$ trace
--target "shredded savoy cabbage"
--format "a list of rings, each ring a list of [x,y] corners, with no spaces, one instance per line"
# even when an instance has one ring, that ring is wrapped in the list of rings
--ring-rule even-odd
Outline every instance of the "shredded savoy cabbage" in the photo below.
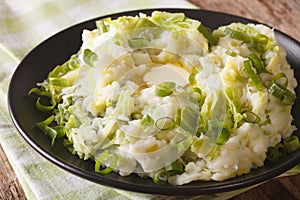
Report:
[[[292,133],[297,129],[292,123],[291,109],[296,97],[294,90],[297,84],[293,71],[286,59],[286,52],[278,42],[274,31],[265,25],[253,24],[232,23],[212,31],[197,20],[191,19],[181,13],[155,12],[148,16],[141,14],[137,16],[125,16],[115,19],[107,18],[96,21],[96,29],[83,31],[82,37],[83,43],[78,53],[72,56],[69,60],[53,69],[45,80],[28,93],[38,95],[36,106],[39,110],[52,113],[49,117],[36,125],[45,133],[50,136],[54,149],[56,138],[63,138],[65,147],[84,160],[90,159],[95,162],[95,171],[102,175],[114,172],[124,176],[136,173],[142,177],[151,177],[156,184],[184,185],[193,181],[224,180],[250,172],[252,168],[261,167],[266,162],[277,162],[283,154],[292,153],[300,147],[299,138]]]

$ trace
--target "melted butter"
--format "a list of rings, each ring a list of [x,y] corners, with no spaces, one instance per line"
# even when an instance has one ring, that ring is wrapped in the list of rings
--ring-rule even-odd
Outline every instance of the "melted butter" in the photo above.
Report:
[[[174,82],[177,84],[175,85],[181,86],[183,87],[187,85],[188,83],[189,72],[182,68],[171,64],[164,64],[166,65],[161,65],[157,67],[153,67],[149,72],[144,75],[143,79],[146,83],[152,85],[150,84],[156,83],[158,84],[164,82]]]

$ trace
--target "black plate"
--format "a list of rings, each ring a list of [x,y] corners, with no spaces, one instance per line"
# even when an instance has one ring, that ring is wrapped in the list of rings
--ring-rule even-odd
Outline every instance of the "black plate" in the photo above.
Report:
[[[104,185],[116,188],[132,191],[146,193],[168,195],[180,195],[184,196],[188,195],[213,194],[242,188],[259,183],[281,174],[299,163],[300,159],[300,149],[292,154],[282,158],[279,162],[275,163],[266,162],[265,166],[253,170],[248,174],[221,182],[210,181],[208,182],[195,182],[181,186],[170,186],[172,185],[161,186],[154,184],[149,178],[141,178],[136,175],[132,175],[128,177],[122,177],[114,173],[103,176],[95,173],[93,162],[80,160],[77,156],[70,154],[68,150],[64,148],[61,142],[57,141],[54,148],[51,148],[50,139],[35,127],[36,122],[42,121],[47,115],[40,112],[35,108],[34,100],[27,96],[28,91],[35,86],[37,82],[43,81],[47,75],[56,65],[61,64],[69,58],[72,54],[77,53],[81,44],[81,35],[83,29],[95,29],[95,18],[69,28],[53,36],[42,43],[38,46],[25,57],[16,70],[11,80],[8,96],[8,100],[10,112],[13,121],[18,130],[28,143],[38,152],[46,158],[60,167],[85,179]],[[173,12],[184,12],[188,17],[199,20],[212,29],[228,24],[232,22],[253,23],[257,22],[231,15],[221,13],[202,10],[182,9],[155,9]],[[275,31],[280,42],[287,50],[287,57],[288,61],[294,68],[296,77],[300,82],[300,43],[279,31]],[[293,108],[294,124],[300,128],[300,100],[298,97]],[[141,12],[149,14],[154,10],[138,10],[109,15],[113,18],[125,15],[136,15]],[[300,96],[299,86],[296,90],[297,96]]]

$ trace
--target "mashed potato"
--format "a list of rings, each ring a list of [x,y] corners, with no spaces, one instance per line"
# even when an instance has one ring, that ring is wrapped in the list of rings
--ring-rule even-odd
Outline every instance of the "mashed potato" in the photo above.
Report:
[[[64,127],[66,141],[65,145],[81,158],[95,160],[97,173],[104,174],[113,170],[123,176],[135,173],[153,178],[157,183],[168,182],[174,185],[180,185],[199,180],[213,180],[220,181],[250,172],[252,168],[263,166],[268,148],[277,145],[283,139],[291,135],[296,128],[292,124],[291,107],[295,99],[294,89],[297,83],[293,75],[293,71],[286,60],[286,53],[277,41],[273,30],[263,25],[233,23],[219,28],[211,34],[199,21],[187,18],[183,13],[153,12],[151,16],[144,15],[129,17],[124,16],[114,20],[108,18],[97,21],[97,30],[84,30],[82,35],[83,43],[79,52],[63,65],[67,72],[49,74],[48,80],[41,84],[41,90],[50,91],[59,105],[54,110],[55,120],[58,125]],[[53,79],[67,82],[68,84],[54,84]],[[274,87],[279,87],[286,92],[276,92]],[[165,177],[161,177],[162,172],[167,172]]]

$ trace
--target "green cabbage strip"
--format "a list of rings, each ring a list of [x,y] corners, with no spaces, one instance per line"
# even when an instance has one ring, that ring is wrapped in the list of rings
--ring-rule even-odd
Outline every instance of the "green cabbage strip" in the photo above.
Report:
[[[210,110],[210,119],[206,119],[208,122],[208,130],[204,133],[205,136],[201,142],[201,146],[198,150],[198,154],[199,153],[212,159],[217,155],[220,149],[219,148],[220,145],[224,144],[229,137],[229,132],[227,128],[224,123],[224,122],[226,118],[226,114],[227,104],[226,97],[223,90],[218,90],[214,91],[212,96],[210,100],[212,103]]]
[[[184,129],[186,131],[190,133],[195,134],[197,132],[199,117],[199,113],[195,110],[188,106],[184,106],[181,111],[180,122],[180,127]]]
[[[209,128],[205,134],[206,137],[201,141],[201,145],[198,151],[198,153],[200,153],[204,156],[208,157],[210,159],[214,159],[214,157],[218,154],[219,150],[219,146],[225,143],[229,137],[229,133],[223,122],[216,120],[212,120],[208,121],[208,123]]]
[[[240,100],[239,98],[237,89],[231,86],[229,86],[225,88],[224,93],[228,103],[229,107],[227,111],[227,112],[229,111],[231,112],[227,114],[232,114],[233,118],[232,121],[232,128],[237,128],[239,123],[243,118],[241,113],[241,107]],[[227,122],[228,127],[231,127],[230,124],[230,122]]]
[[[151,16],[145,17],[139,17],[125,16],[119,17],[113,21],[111,18],[107,18],[96,21],[96,25],[98,29],[100,34],[108,32],[111,28],[111,26],[118,30],[127,31],[134,29],[142,28],[157,27],[170,29],[183,30],[181,29],[189,30],[187,29],[193,30],[197,30],[200,24],[199,20],[194,20],[186,17],[184,13],[174,13],[154,11]]]
[[[155,28],[159,28],[171,30],[182,31],[180,30],[187,31],[191,31],[196,30],[200,32],[207,40],[210,46],[214,45],[218,42],[218,38],[214,37],[211,32],[209,28],[205,27],[202,23],[197,20],[189,19],[191,18],[186,17],[184,13],[174,13],[154,11],[150,16],[144,17],[139,17],[125,16],[119,17],[113,21],[111,18],[107,18],[96,21],[96,26],[99,31],[99,35],[108,32],[113,26],[115,30],[129,31],[134,29]],[[135,38],[128,39],[129,46],[132,48],[138,48],[145,47],[147,42],[146,38],[140,37]],[[113,39],[116,45],[120,45],[123,43],[119,33],[117,32]]]
[[[132,48],[141,48],[146,46],[147,45],[147,41],[146,38],[141,37],[139,38],[133,38],[128,40],[129,46]]]

